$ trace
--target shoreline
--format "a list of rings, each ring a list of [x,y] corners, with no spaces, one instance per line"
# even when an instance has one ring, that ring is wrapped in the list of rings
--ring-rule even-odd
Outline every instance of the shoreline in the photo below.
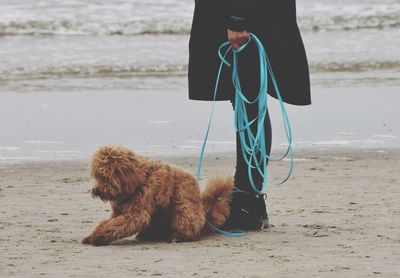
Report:
[[[332,146],[327,146],[323,147],[319,146],[309,147],[300,147],[293,147],[294,161],[304,160],[303,156],[306,155],[316,154],[336,157],[338,155],[372,153],[382,153],[380,154],[398,152],[400,151],[400,147],[354,147]],[[38,158],[32,159],[28,158],[14,159],[6,159],[2,160],[0,156],[0,166],[22,165],[26,166],[38,164],[39,165],[45,165],[53,163],[80,164],[87,164],[90,160],[91,156],[84,158],[58,158],[54,159],[46,158]],[[188,159],[195,160],[199,158],[200,154],[192,153],[187,154],[180,152],[173,154],[163,154],[139,152],[133,150],[141,155],[147,156],[153,159],[160,160],[164,160],[173,162],[175,161],[179,163],[182,159]],[[211,152],[206,151],[204,155],[204,162],[211,157],[235,157],[236,153],[233,151],[227,151],[219,152],[215,151]],[[279,156],[283,155],[287,148],[281,147],[272,150],[270,156]],[[288,154],[283,161],[290,161],[289,154]]]
[[[267,205],[272,227],[261,232],[249,232],[242,238],[232,238],[217,234],[202,238],[199,242],[175,244],[147,242],[139,242],[132,238],[122,240],[105,247],[84,246],[80,242],[101,219],[108,217],[110,210],[108,205],[90,197],[91,182],[89,175],[87,160],[73,161],[52,161],[35,163],[0,165],[0,216],[0,257],[0,275],[7,277],[37,276],[50,277],[125,277],[129,275],[136,277],[162,276],[167,277],[213,277],[217,276],[246,277],[347,277],[397,277],[399,272],[400,240],[398,233],[400,229],[400,196],[399,177],[400,149],[389,149],[384,152],[377,150],[319,150],[297,151],[293,175],[285,185],[267,188]],[[233,174],[234,166],[234,153],[206,155],[203,167],[201,187],[212,174],[222,172]],[[197,166],[197,157],[158,156],[154,157],[181,166],[194,173]],[[275,162],[270,164],[271,179],[282,177],[288,169],[288,161]]]

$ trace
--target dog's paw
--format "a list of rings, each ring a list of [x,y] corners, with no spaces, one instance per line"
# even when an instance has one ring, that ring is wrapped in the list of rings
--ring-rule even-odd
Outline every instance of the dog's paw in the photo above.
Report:
[[[174,243],[173,244],[178,242],[178,240],[176,236],[172,235],[168,238],[168,242],[170,243]]]
[[[92,244],[92,238],[89,236],[87,237],[82,240],[82,244]]]
[[[91,243],[92,245],[97,246],[104,246],[109,244],[109,242],[105,237],[101,236],[94,238]]]

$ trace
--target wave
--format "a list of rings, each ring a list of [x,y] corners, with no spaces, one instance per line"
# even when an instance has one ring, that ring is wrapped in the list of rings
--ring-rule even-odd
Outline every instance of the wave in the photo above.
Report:
[[[359,61],[337,62],[328,62],[324,63],[322,62],[318,62],[310,63],[310,71],[318,73],[329,72],[362,72],[374,70],[377,71],[381,71],[400,70],[400,61],[381,61],[368,60],[364,61]]]
[[[18,21],[0,22],[0,36],[15,35],[37,35],[58,36],[79,35],[83,36],[88,35],[123,35],[121,36],[152,34],[157,35],[161,34],[170,35],[186,35],[190,33],[191,23],[191,18],[170,18],[168,19],[134,20],[130,21],[87,21],[65,20],[40,20]],[[400,21],[399,10],[392,13],[384,14],[362,15],[355,15],[351,14],[345,15],[311,15],[299,16],[298,21],[301,30],[311,32],[341,30],[375,29],[394,28],[400,27]]]
[[[97,65],[89,64],[76,64],[69,65],[22,67],[11,68],[0,70],[1,79],[41,79],[63,77],[80,77],[84,78],[95,77],[114,77],[149,76],[179,76],[187,74],[187,64],[155,65],[136,65],[124,64],[126,65],[114,64]],[[381,61],[367,60],[365,61],[331,62],[310,62],[309,66],[312,73],[347,72],[387,71],[394,71],[400,70],[400,61]]]
[[[63,20],[34,20],[18,22],[13,21],[9,22],[0,22],[0,35],[4,36],[9,35],[41,35],[54,36],[61,35],[65,36],[72,35],[132,35],[155,34],[188,34],[190,31],[191,23],[189,19],[175,18],[177,19],[153,20],[112,21],[103,22],[99,21],[85,21]]]
[[[187,65],[128,65],[108,64],[104,65],[82,64],[73,64],[75,65],[42,66],[28,67],[30,66],[0,70],[0,76],[4,79],[11,79],[15,78],[20,79],[42,79],[58,77],[99,77],[116,76],[121,77],[128,76],[144,76],[167,75],[182,75],[186,73],[187,69]]]
[[[303,16],[298,19],[300,29],[306,31],[315,31],[313,32],[322,31],[347,30],[372,29],[397,28],[400,27],[400,19],[399,12],[395,14],[377,15],[369,15],[361,16],[347,15],[323,16],[325,15],[317,16],[310,16],[312,17]]]

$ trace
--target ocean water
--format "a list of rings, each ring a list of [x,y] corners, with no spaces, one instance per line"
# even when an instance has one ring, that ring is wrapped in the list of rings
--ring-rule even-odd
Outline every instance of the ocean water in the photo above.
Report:
[[[99,145],[109,143],[122,143],[145,153],[164,154],[197,154],[200,150],[210,111],[210,102],[187,101],[187,77],[188,43],[194,5],[194,0],[0,0],[0,161],[38,159],[85,158]],[[297,0],[298,22],[306,48],[311,73],[313,106],[309,107],[288,107],[293,123],[295,145],[299,147],[400,147],[399,114],[396,103],[400,100],[400,0]],[[232,110],[229,103],[217,103],[214,125],[207,150],[211,152],[235,151]],[[278,108],[271,103],[273,126],[273,148],[284,148],[286,142]]]
[[[113,90],[158,89],[186,89],[186,75],[188,55],[188,41],[194,5],[194,1],[186,0],[118,0],[114,1],[98,0],[0,0],[0,92],[55,91],[76,91],[109,89]],[[298,21],[304,40],[309,60],[313,85],[319,86],[358,85],[398,85],[400,81],[400,2],[396,0],[300,0],[297,1]]]

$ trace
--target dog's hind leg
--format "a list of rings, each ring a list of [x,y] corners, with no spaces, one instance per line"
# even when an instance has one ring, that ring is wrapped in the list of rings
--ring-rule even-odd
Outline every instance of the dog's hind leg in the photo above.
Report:
[[[154,214],[148,227],[137,235],[138,240],[157,241],[165,241],[169,239],[171,235],[170,226],[170,211],[165,209],[160,209]]]
[[[179,182],[175,192],[175,193],[171,217],[171,227],[172,233],[170,238],[170,242],[193,241],[199,240],[203,228],[205,224],[205,218],[204,209],[201,201],[200,192],[196,182],[191,179],[184,179]]]

